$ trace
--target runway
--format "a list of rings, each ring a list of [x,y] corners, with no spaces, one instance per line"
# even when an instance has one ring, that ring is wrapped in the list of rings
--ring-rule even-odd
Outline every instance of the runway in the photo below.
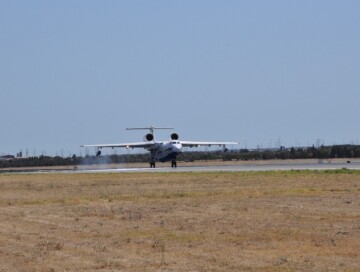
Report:
[[[100,169],[86,169],[86,166],[81,166],[81,169],[67,170],[51,170],[47,169],[21,170],[12,169],[11,171],[1,171],[1,173],[20,173],[24,174],[47,173],[77,173],[81,174],[88,173],[167,173],[190,172],[246,172],[269,171],[280,171],[303,170],[334,170],[339,169],[360,170],[360,161],[349,162],[345,161],[326,163],[321,163],[312,161],[308,162],[298,162],[294,161],[288,162],[287,161],[281,162],[275,162],[267,163],[263,161],[260,163],[251,162],[247,163],[242,162],[237,164],[236,162],[230,165],[222,165],[218,163],[217,165],[196,165],[196,163],[192,164],[181,165],[176,168],[171,168],[170,166],[153,168],[145,167],[129,167],[129,165],[124,165],[114,168],[103,164]]]
[[[166,173],[175,172],[240,172],[273,171],[300,170],[334,170],[339,169],[360,170],[360,162],[354,163],[338,163],[324,164],[312,163],[290,164],[261,164],[256,165],[252,164],[227,165],[213,166],[183,166],[175,168],[168,167],[148,168],[129,168],[107,169],[83,170],[72,171],[72,172],[87,173],[106,173],[129,172],[127,173],[136,172],[144,172],[148,173],[155,172],[162,172]]]

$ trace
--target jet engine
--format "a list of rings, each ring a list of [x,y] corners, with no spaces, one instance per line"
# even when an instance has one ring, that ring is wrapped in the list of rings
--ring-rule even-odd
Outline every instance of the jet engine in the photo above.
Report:
[[[172,133],[171,136],[171,140],[178,140],[179,139],[179,135],[176,133]]]
[[[144,136],[144,141],[153,141],[154,139],[154,138],[153,134],[149,133]]]

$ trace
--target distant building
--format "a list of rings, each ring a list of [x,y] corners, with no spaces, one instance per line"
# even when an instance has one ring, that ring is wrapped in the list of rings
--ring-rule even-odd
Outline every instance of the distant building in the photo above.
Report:
[[[11,160],[15,158],[15,156],[11,155],[3,155],[5,156],[0,156],[0,160],[4,160],[2,161],[7,160]]]

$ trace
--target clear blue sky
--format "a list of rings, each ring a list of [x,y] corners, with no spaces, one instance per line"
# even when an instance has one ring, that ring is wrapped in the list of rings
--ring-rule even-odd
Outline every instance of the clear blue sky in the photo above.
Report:
[[[62,152],[66,155],[80,152],[79,144],[90,144],[141,141],[144,132],[126,132],[125,127],[153,125],[175,127],[183,140],[240,140],[241,147],[274,146],[279,139],[286,146],[313,144],[319,137],[325,144],[359,142],[360,124],[360,1],[309,0],[217,1],[206,0],[176,1],[135,1],[32,1],[0,0],[0,97],[1,131],[0,154],[29,150],[30,155],[44,151],[50,155]],[[161,132],[158,138],[168,138],[168,132]]]

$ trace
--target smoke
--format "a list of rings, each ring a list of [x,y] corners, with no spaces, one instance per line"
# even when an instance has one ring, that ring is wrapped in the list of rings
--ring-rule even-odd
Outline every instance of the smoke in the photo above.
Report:
[[[111,165],[113,163],[111,158],[109,155],[101,156],[95,157],[97,156],[90,156],[86,155],[85,157],[81,158],[80,163],[80,165],[85,166],[87,166],[87,168],[104,169],[110,169],[112,168]]]

